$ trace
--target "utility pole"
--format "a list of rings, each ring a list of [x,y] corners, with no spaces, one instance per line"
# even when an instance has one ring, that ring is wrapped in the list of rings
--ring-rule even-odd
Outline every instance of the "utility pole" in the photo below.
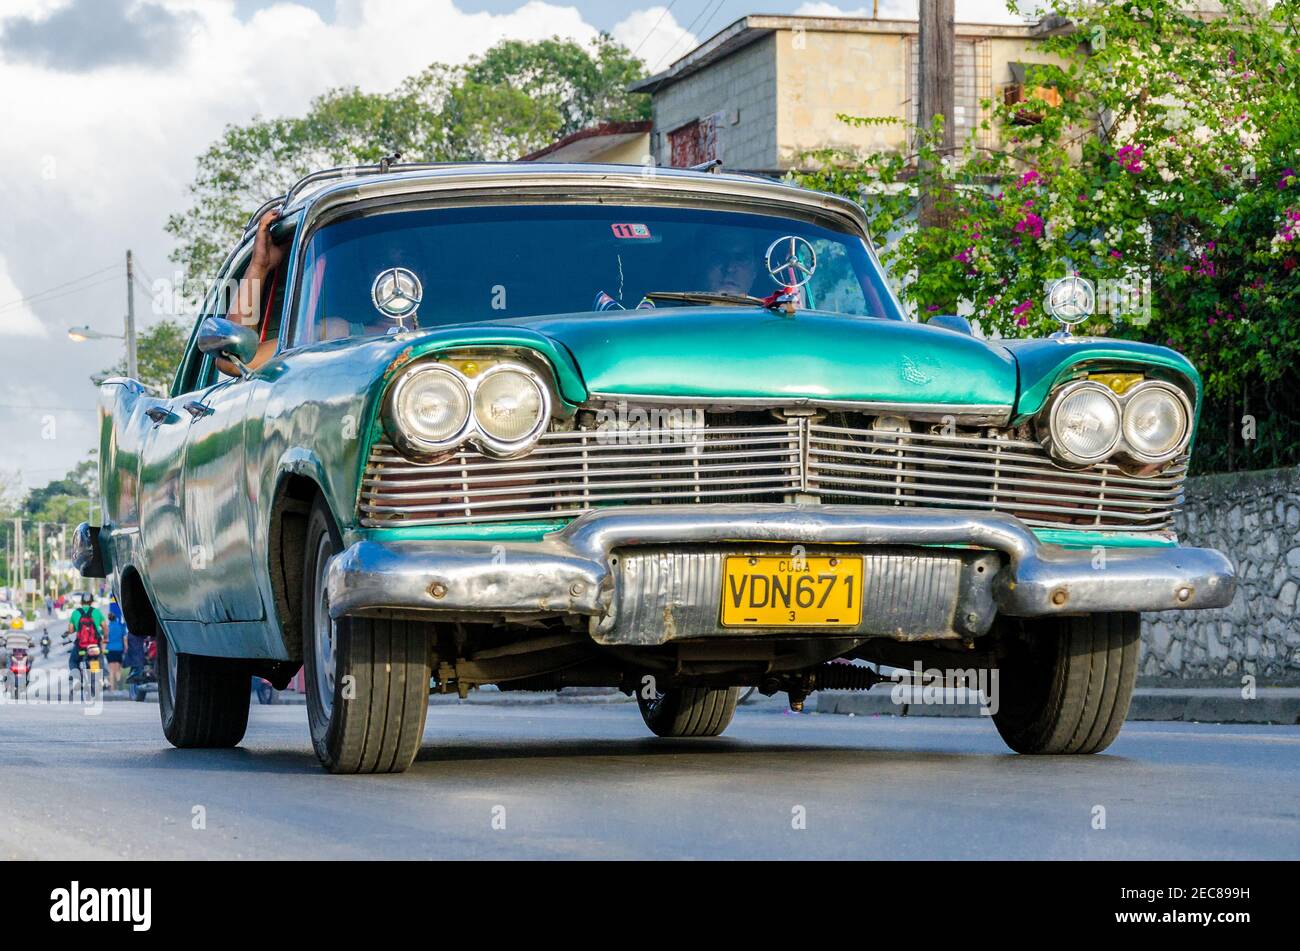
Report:
[[[17,603],[22,604],[26,599],[26,580],[25,547],[23,543],[23,535],[22,520],[19,516],[15,521],[16,543],[16,555],[18,566],[18,572],[16,588],[19,595]]]
[[[44,535],[44,523],[38,523],[38,581],[39,589],[37,598],[38,604],[43,601],[46,594],[46,569]]]
[[[941,157],[952,156],[954,148],[955,93],[954,70],[955,31],[954,0],[920,0],[919,21],[918,123],[923,134],[928,133],[936,115],[943,116],[943,134],[938,146]],[[936,196],[927,190],[921,196],[920,222],[923,227],[944,227],[942,210],[936,207]]]
[[[135,320],[135,281],[133,253],[129,248],[126,253],[127,309],[125,320],[125,342],[127,367],[127,377],[134,380],[138,378]]]

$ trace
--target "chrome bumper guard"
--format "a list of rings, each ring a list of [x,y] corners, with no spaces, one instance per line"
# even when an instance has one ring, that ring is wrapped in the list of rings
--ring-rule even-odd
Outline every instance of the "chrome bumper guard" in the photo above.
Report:
[[[537,542],[487,541],[358,541],[334,558],[328,574],[331,615],[394,614],[464,619],[566,615],[588,616],[592,638],[602,644],[655,644],[687,637],[754,635],[756,631],[719,628],[717,607],[722,585],[699,580],[716,577],[721,555],[799,545],[810,555],[827,546],[855,546],[892,579],[887,604],[867,604],[860,628],[836,631],[850,636],[965,637],[986,632],[996,614],[1029,617],[1104,612],[1226,607],[1235,592],[1234,568],[1225,556],[1211,549],[1160,547],[1071,550],[1042,542],[1016,517],[993,513],[824,505],[626,506],[591,512]],[[929,602],[942,600],[938,616]],[[661,566],[647,576],[645,564]]]

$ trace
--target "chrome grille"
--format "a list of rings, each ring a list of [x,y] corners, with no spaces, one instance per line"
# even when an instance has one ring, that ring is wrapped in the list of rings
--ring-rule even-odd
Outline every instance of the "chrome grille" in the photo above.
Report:
[[[949,435],[932,432],[895,433],[871,429],[869,417],[839,413],[819,422],[798,418],[782,421],[761,413],[709,414],[692,425],[645,427],[630,431],[586,430],[547,432],[528,455],[514,460],[495,460],[467,447],[440,463],[420,464],[404,458],[385,440],[373,446],[360,490],[360,516],[363,526],[471,524],[573,516],[600,506],[626,504],[729,502],[784,502],[799,498],[835,503],[977,509],[1010,513],[1032,526],[1148,531],[1169,529],[1181,499],[1187,460],[1181,459],[1156,477],[1135,478],[1110,463],[1073,471],[1057,466],[1038,443],[1001,430]]]
[[[1138,531],[1168,529],[1181,500],[1187,461],[1181,460],[1155,477],[1128,476],[1117,466],[1108,463],[1074,471],[1057,466],[1039,443],[1024,439],[918,433],[895,434],[858,428],[816,424],[809,426],[807,473],[812,491],[826,502],[848,502],[983,509],[1013,514],[1032,526],[1097,528]]]

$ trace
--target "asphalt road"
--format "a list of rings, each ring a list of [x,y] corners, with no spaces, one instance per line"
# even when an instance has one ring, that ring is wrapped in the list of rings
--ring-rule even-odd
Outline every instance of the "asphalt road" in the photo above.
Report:
[[[744,707],[726,737],[674,742],[648,736],[631,704],[442,704],[431,707],[423,751],[407,774],[343,778],[322,772],[310,750],[303,706],[253,706],[243,748],[226,751],[179,751],[161,737],[157,704],[114,702],[92,717],[76,706],[0,705],[0,858],[514,858],[852,858],[1300,858],[1300,728],[1130,723],[1107,755],[1088,757],[1018,757],[1007,752],[987,720],[798,715]],[[1104,807],[1105,829],[1094,829],[1099,807]]]

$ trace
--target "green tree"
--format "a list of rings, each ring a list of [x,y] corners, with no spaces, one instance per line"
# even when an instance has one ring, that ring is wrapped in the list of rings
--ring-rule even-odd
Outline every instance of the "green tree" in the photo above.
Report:
[[[481,87],[508,87],[520,91],[538,105],[539,114],[556,113],[561,118],[555,132],[562,136],[578,131],[600,121],[629,121],[650,118],[649,96],[627,92],[626,86],[644,75],[644,64],[622,46],[603,33],[588,46],[556,38],[535,42],[512,40],[504,41],[470,64],[464,73],[466,81]]]
[[[334,89],[315,99],[302,117],[255,118],[244,125],[232,125],[197,159],[197,175],[190,187],[191,207],[169,217],[165,228],[178,242],[172,255],[194,287],[212,279],[256,206],[314,169],[347,164],[372,164],[397,151],[407,162],[510,160],[542,147],[556,138],[599,121],[647,117],[649,97],[627,93],[626,85],[643,74],[642,63],[604,34],[586,46],[557,38],[535,42],[505,41],[461,67],[435,63],[387,93],[366,93],[354,88]]]
[[[937,128],[914,130],[916,154],[819,152],[810,157],[821,164],[803,182],[853,196],[867,208],[875,234],[895,236],[881,256],[905,282],[901,294],[923,316],[952,300],[960,301],[989,335],[1045,334],[1056,328],[1042,307],[1047,282],[1068,273],[1082,273],[1106,290],[1150,288],[1137,312],[1111,309],[1088,322],[1083,332],[1143,339],[1183,350],[1203,371],[1208,396],[1199,434],[1198,467],[1235,468],[1300,462],[1300,415],[1291,396],[1300,384],[1300,175],[1300,5],[1290,2],[1269,7],[1224,0],[1222,19],[1190,16],[1182,0],[1105,3],[1053,0],[1051,10],[1073,24],[1044,43],[1062,65],[1030,67],[1028,88],[1053,88],[1061,95],[1020,104],[984,103],[1002,146],[982,149],[974,134],[956,157],[936,154]],[[918,229],[913,222],[920,192],[936,192],[949,226]],[[1246,416],[1257,416],[1256,439],[1241,440]],[[1042,115],[1038,123],[1022,125],[1025,112]],[[893,120],[844,117],[850,124]]]
[[[164,319],[137,335],[137,363],[139,380],[163,393],[169,390],[183,354],[188,337],[188,330],[176,320]],[[126,375],[125,358],[92,379],[96,383],[105,378]]]

